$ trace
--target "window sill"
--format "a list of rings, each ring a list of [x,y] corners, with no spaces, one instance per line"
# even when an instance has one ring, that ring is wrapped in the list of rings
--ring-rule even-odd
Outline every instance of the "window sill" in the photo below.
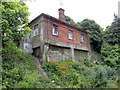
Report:
[[[38,35],[31,37],[33,38],[38,36],[39,34]]]
[[[71,40],[73,41],[73,39],[68,39]]]
[[[83,43],[85,42],[80,42]]]
[[[57,35],[52,35],[57,37],[59,36]]]

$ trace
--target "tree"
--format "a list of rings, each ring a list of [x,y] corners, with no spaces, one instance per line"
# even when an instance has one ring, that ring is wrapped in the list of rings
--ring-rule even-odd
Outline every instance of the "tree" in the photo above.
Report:
[[[103,37],[106,42],[107,43],[111,45],[119,44],[120,46],[120,18],[118,18],[118,17],[114,15],[114,20],[111,25],[112,26],[107,26],[106,30],[105,31],[104,37]]]
[[[3,2],[2,5],[2,31],[3,37],[2,35],[3,43],[3,47],[9,44],[9,42],[15,42],[18,46],[19,44],[20,38],[25,36],[26,35],[27,35],[30,30],[31,29],[27,26],[29,22],[28,16],[31,14],[28,12],[28,8],[24,2]]]
[[[65,16],[65,21],[70,24],[73,25],[75,25],[75,22],[73,21],[74,20],[69,17],[70,16]]]
[[[119,67],[120,66],[120,62],[119,57],[120,59],[119,53],[120,49],[118,45],[117,44],[112,46],[109,44],[107,44],[103,46],[101,52],[103,60],[105,63],[106,64],[111,67]]]
[[[93,50],[98,52],[99,54],[101,49],[102,43],[102,30],[101,26],[97,24],[94,20],[86,19],[85,19],[82,21],[77,23],[79,28],[83,30],[87,30],[85,31],[89,32],[90,39],[90,43]]]
[[[115,14],[114,16],[114,20],[111,25],[106,27],[106,28],[103,35],[103,43],[101,52],[103,60],[108,66],[115,67],[119,67],[120,65],[120,54],[119,56],[120,50],[120,45],[119,47],[120,43],[120,18],[118,18]]]

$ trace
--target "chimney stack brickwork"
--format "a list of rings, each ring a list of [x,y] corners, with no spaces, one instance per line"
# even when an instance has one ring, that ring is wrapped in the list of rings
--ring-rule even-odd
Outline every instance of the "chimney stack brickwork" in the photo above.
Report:
[[[63,21],[64,23],[65,21],[64,9],[60,8],[59,11],[59,20]]]

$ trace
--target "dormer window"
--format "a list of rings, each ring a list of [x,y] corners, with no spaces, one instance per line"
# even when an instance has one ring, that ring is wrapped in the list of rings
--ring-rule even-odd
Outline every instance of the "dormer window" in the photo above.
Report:
[[[58,36],[58,26],[57,25],[53,25],[53,35]]]
[[[72,40],[73,38],[73,31],[69,30],[69,39]]]
[[[84,37],[82,33],[81,36],[81,42],[84,42]]]

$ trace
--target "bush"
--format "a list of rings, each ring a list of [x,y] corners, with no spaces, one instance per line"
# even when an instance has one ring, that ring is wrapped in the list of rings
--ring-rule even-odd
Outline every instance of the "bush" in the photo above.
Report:
[[[86,60],[81,60],[77,63],[73,63],[75,62],[69,63],[68,62],[70,61],[64,61],[52,64],[53,63],[48,63],[44,66],[44,70],[46,70],[49,75],[50,78],[55,81],[56,84],[63,88],[67,87],[68,88],[87,88],[104,87],[110,87],[110,86],[117,78],[117,73],[114,68],[108,67],[110,66],[105,66],[98,64],[93,63],[90,59],[90,61]],[[61,70],[61,72],[58,71]]]
[[[117,44],[113,46],[109,45],[103,46],[102,51],[101,49],[102,56],[103,54],[103,59],[106,64],[107,65],[111,67],[115,67],[119,68],[120,64],[120,59],[119,61],[120,55],[119,54],[120,50],[119,46]]]
[[[4,48],[3,53],[3,60],[2,69],[3,67],[2,76],[2,81],[3,88],[55,88],[58,86],[64,88],[86,88],[105,87],[109,87],[113,86],[115,88],[117,87],[118,81],[118,73],[115,68],[112,68],[106,65],[107,66],[102,65],[99,63],[95,63],[91,60],[86,59],[84,60],[80,60],[79,62],[75,63],[71,60],[56,62],[50,62],[46,63],[43,67],[45,71],[46,71],[49,78],[46,78],[39,70],[34,57],[30,55],[29,55],[22,50],[16,47],[17,48],[13,48],[11,45],[10,49],[6,48]]]
[[[53,87],[57,87],[49,82],[53,81],[49,78],[47,78],[39,71],[38,66],[36,62],[36,59],[32,56],[26,53],[22,50],[18,48],[13,45],[13,47],[12,45],[9,49],[7,48],[2,48],[4,49],[3,52],[3,59],[2,70],[3,68],[2,75],[2,88],[40,88]]]

